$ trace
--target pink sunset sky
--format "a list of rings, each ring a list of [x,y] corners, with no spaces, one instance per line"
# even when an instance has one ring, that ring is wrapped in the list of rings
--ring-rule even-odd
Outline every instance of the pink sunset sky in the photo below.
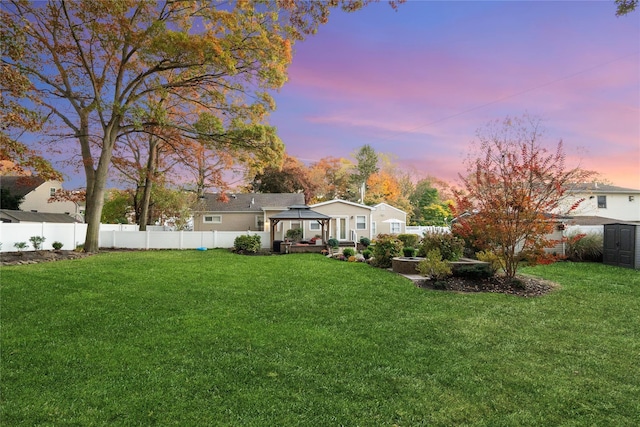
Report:
[[[385,1],[354,13],[334,12],[318,34],[296,45],[288,83],[275,97],[278,107],[269,122],[277,128],[289,154],[309,163],[328,156],[350,158],[359,147],[369,143],[377,152],[392,155],[397,163],[417,178],[430,175],[455,184],[477,130],[491,121],[525,114],[541,118],[546,131],[544,145],[552,149],[559,140],[563,141],[569,167],[577,166],[599,172],[602,178],[618,186],[640,189],[640,11],[616,18],[614,1],[567,1],[507,2],[500,1],[440,2],[409,0],[394,12]]]

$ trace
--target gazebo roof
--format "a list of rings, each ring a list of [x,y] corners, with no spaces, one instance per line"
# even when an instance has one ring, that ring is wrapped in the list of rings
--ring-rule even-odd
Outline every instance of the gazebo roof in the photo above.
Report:
[[[283,220],[327,220],[331,219],[331,217],[321,213],[311,210],[309,206],[305,205],[292,205],[288,209],[270,217],[268,219]]]

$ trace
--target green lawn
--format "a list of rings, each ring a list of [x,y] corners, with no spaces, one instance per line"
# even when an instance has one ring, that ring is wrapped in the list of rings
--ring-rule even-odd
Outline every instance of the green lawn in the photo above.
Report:
[[[485,426],[635,426],[640,424],[640,272],[594,264],[558,264],[524,270],[559,283],[562,287],[547,296],[530,299],[500,294],[459,294],[415,288],[407,279],[363,264],[340,262],[309,254],[249,258],[217,250],[106,253],[79,260],[0,268],[1,302],[0,426],[178,425],[183,426],[229,425],[234,426],[441,426],[462,425]]]

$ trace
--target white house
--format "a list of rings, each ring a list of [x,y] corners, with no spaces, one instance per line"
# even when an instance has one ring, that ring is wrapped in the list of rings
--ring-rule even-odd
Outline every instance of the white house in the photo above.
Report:
[[[640,190],[631,189],[610,185],[595,183],[589,183],[585,184],[576,184],[565,193],[565,199],[563,200],[559,209],[556,213],[562,215],[567,213],[572,216],[592,216],[609,218],[621,221],[640,221]],[[569,208],[578,201],[581,201],[575,210],[568,212]]]
[[[374,237],[379,234],[401,234],[406,232],[406,212],[402,210],[383,202],[376,205],[375,204],[372,219],[372,234]]]

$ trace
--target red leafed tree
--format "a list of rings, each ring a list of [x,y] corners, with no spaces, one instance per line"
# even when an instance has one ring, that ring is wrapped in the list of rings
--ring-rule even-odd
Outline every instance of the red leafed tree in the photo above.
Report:
[[[471,241],[477,248],[490,249],[499,255],[507,277],[514,277],[521,260],[520,251],[539,251],[551,244],[545,237],[553,230],[553,219],[569,183],[584,181],[594,173],[577,168],[567,169],[565,165],[566,157],[561,140],[550,150],[543,145],[544,134],[540,119],[526,116],[509,118],[491,123],[477,134],[477,139],[466,162],[467,174],[460,177],[465,189],[457,195],[457,214],[459,218],[455,230]]]

